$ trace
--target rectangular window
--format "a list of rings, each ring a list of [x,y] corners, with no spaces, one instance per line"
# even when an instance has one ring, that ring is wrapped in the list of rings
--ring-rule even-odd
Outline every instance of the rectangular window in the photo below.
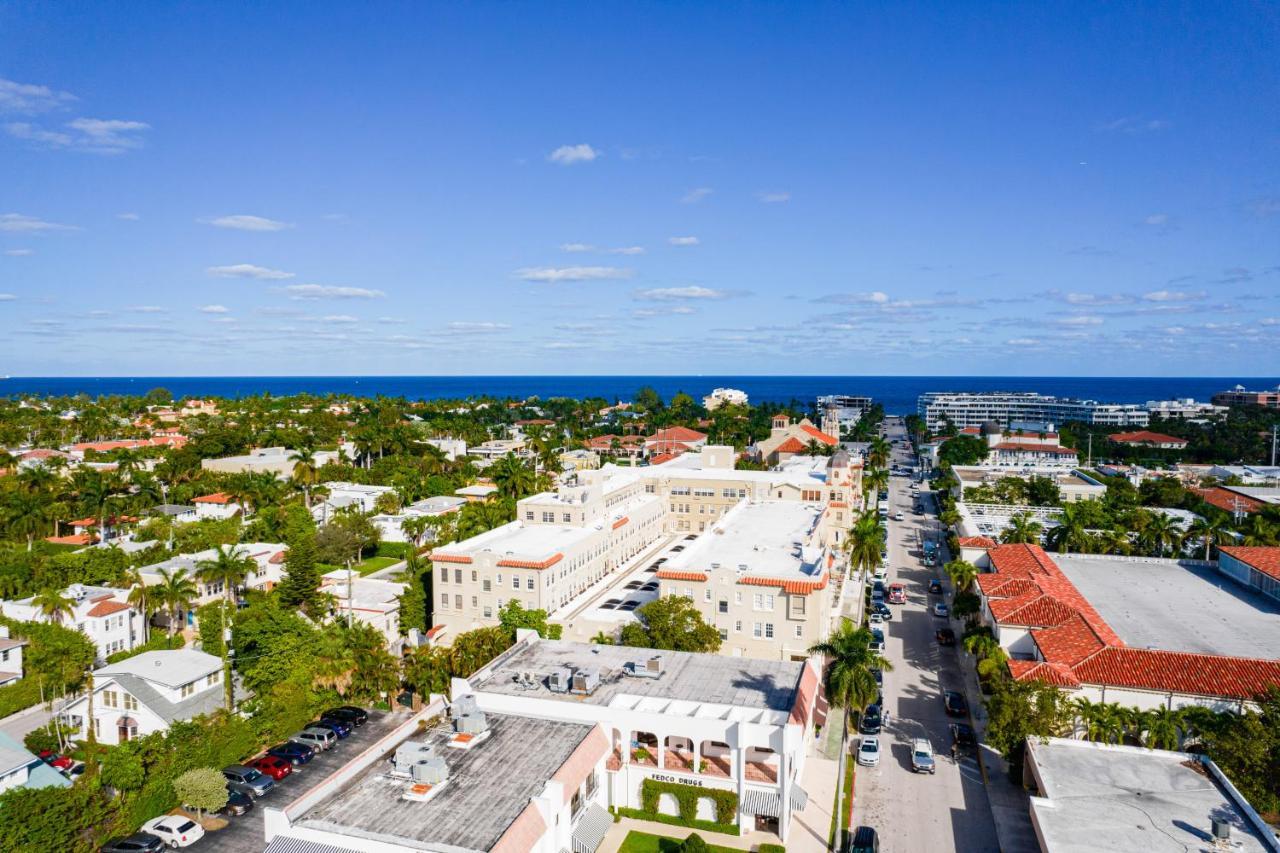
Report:
[[[554,511],[544,511],[542,514],[542,521],[545,523],[550,523],[554,522]]]
[[[742,633],[742,620],[735,620],[734,629],[735,633]]]
[[[446,568],[440,572],[440,583],[444,584],[448,583],[449,575],[448,569]]]
[[[132,710],[136,711],[138,707],[138,703],[136,697],[126,693],[127,694],[123,694],[123,706],[125,710]]]
[[[115,691],[107,690],[108,691],[103,691],[101,695],[104,707],[118,708],[118,695]]]
[[[491,592],[491,581],[488,579],[484,579],[482,583],[482,590],[485,592]]]
[[[526,580],[526,589],[530,590],[534,590],[536,585],[535,577],[531,575]]]
[[[463,582],[462,571],[461,569],[455,569],[454,576],[454,583],[460,584]]]
[[[461,610],[463,607],[463,596],[459,595],[455,595],[455,609]]]
[[[752,633],[753,637],[758,638],[762,637],[763,629],[762,623],[757,622],[753,623],[753,628]]]
[[[512,575],[512,588],[518,590],[520,589],[520,577]]]
[[[704,600],[708,602],[712,601],[712,594],[709,587],[704,589]]]
[[[794,633],[796,638],[798,639],[802,638],[803,630],[803,626],[799,624],[794,626]]]
[[[771,640],[774,636],[774,628],[773,623],[765,623],[765,637]]]
[[[484,618],[492,618],[492,609],[488,606],[483,607],[483,614]]]
[[[729,604],[727,600],[718,600],[718,612],[722,614],[727,614],[729,610]]]
[[[210,673],[206,678],[206,686],[211,686],[220,682],[222,673],[218,672]]]
[[[789,614],[791,618],[803,618],[806,614],[806,597],[799,595],[788,596]]]
[[[471,606],[474,610],[478,605],[478,599],[476,596],[472,596],[471,601]]]
[[[182,685],[180,689],[180,694],[183,699],[191,695],[195,692],[195,682],[189,682],[189,683]]]
[[[727,629],[719,629],[719,633],[721,641],[728,641],[729,633]]]
[[[743,594],[739,591],[735,591],[735,604],[740,605],[743,603]]]
[[[473,583],[477,581],[478,577],[478,574],[476,570],[471,570],[471,580]]]
[[[572,515],[566,512],[562,514],[562,521],[565,523],[570,523],[572,520]]]
[[[526,520],[532,521],[534,518],[534,512],[531,510],[526,511]]]
[[[441,593],[441,608],[447,609],[449,605],[449,597],[447,593]]]

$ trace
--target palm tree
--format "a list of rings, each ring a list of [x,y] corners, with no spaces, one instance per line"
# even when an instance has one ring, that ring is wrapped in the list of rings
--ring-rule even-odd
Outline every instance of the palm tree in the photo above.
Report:
[[[1146,713],[1146,736],[1143,744],[1149,748],[1156,749],[1177,750],[1180,745],[1183,722],[1183,716],[1181,711],[1172,710],[1166,707],[1161,707]]]
[[[885,469],[878,467],[871,467],[864,472],[862,480],[864,508],[871,505],[874,501],[878,501],[878,493],[888,485],[888,474]]]
[[[460,511],[457,523],[457,535],[459,539],[467,539],[498,527],[511,521],[513,508],[508,500],[491,500],[469,503],[463,506]]]
[[[489,470],[494,483],[497,487],[500,495],[513,500],[518,500],[533,492],[536,485],[535,472],[527,465],[513,454],[509,454],[497,460]]]
[[[346,642],[341,630],[335,626],[331,626],[321,634],[318,642],[312,652],[314,667],[314,682],[321,687],[335,690],[342,697],[350,686],[355,666],[354,657]]]
[[[1078,504],[1069,503],[1062,507],[1057,526],[1049,530],[1046,539],[1049,546],[1064,554],[1069,554],[1073,547],[1078,551],[1088,547],[1089,537],[1084,522],[1083,514]]]
[[[1131,534],[1126,528],[1120,525],[1104,529],[1095,537],[1095,542],[1101,551],[1108,554],[1128,554],[1131,550]]]
[[[151,602],[148,590],[138,569],[132,567],[125,569],[122,580],[125,586],[129,588],[127,603],[134,607],[142,615],[143,631],[143,644],[148,641],[151,611],[150,606]]]
[[[421,546],[423,537],[428,529],[432,527],[432,517],[423,515],[419,516],[415,515],[404,518],[400,526],[402,531],[413,543],[416,548]]]
[[[1254,515],[1251,519],[1249,525],[1242,530],[1243,535],[1241,542],[1244,546],[1257,547],[1275,546],[1280,538],[1277,532],[1277,528],[1260,515]]]
[[[888,660],[870,649],[872,635],[866,627],[854,627],[851,622],[844,621],[838,629],[824,640],[811,646],[808,650],[809,655],[821,655],[826,658],[825,691],[829,705],[844,709],[840,760],[836,791],[842,791],[849,737],[848,711],[856,710],[861,715],[876,699],[880,691],[872,670],[891,671],[893,667]],[[837,826],[843,826],[837,813]]]
[[[879,469],[883,469],[889,461],[891,454],[891,446],[887,440],[882,436],[876,436],[869,443],[867,454],[867,461],[873,467]]]
[[[885,540],[885,531],[874,514],[862,514],[850,530],[845,542],[845,549],[850,558],[850,570],[854,572],[861,571],[872,571],[879,564]]]
[[[1009,525],[1001,534],[1001,541],[1008,544],[1038,544],[1043,527],[1031,514],[1023,512],[1013,515],[1009,521]]]
[[[1112,703],[1104,703],[1098,707],[1095,717],[1098,735],[1094,740],[1100,740],[1105,743],[1118,743],[1121,739],[1128,721],[1128,712],[1120,706]]]
[[[3,505],[0,510],[5,527],[13,533],[26,538],[28,552],[32,551],[34,539],[41,531],[45,530],[52,519],[51,507],[47,493],[16,489],[5,495]]]
[[[185,569],[178,568],[171,570],[159,569],[160,580],[152,594],[155,600],[163,605],[168,615],[168,636],[171,642],[176,630],[180,612],[189,610],[193,601],[198,597],[198,589]]]
[[[967,561],[959,560],[953,560],[944,565],[944,570],[950,579],[957,594],[968,591],[978,575],[978,568]]]
[[[196,562],[196,569],[200,580],[206,583],[217,582],[222,583],[226,603],[234,603],[234,589],[257,569],[257,564],[252,557],[235,546],[224,546],[216,549],[214,558]]]
[[[74,610],[74,601],[65,595],[62,590],[54,589],[45,589],[33,596],[32,601],[33,606],[51,622],[55,624],[62,624],[64,618],[73,614]]]
[[[289,455],[289,460],[293,462],[294,466],[291,476],[292,480],[303,489],[305,506],[310,509],[311,488],[319,482],[319,470],[314,449],[308,446],[302,446]]]
[[[1187,531],[1186,536],[1188,540],[1195,540],[1204,546],[1204,560],[1208,561],[1211,556],[1211,550],[1214,546],[1229,541],[1231,537],[1225,520],[1221,515],[1213,514],[1203,517],[1198,517],[1192,522]]]
[[[1085,739],[1095,741],[1101,736],[1101,729],[1099,725],[1099,719],[1101,703],[1096,703],[1083,696],[1072,700],[1072,708],[1078,727],[1082,732]]]
[[[1180,548],[1183,536],[1181,528],[1176,519],[1163,513],[1153,513],[1146,523],[1140,534],[1140,540],[1155,557],[1164,557],[1167,551],[1176,552]]]

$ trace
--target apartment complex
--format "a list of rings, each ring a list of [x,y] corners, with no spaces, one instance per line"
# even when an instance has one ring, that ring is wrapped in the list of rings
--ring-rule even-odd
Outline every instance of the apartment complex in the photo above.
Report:
[[[990,420],[1004,426],[1019,423],[1056,424],[1072,421],[1113,426],[1148,426],[1150,414],[1145,407],[1137,404],[1103,404],[1096,401],[1057,397],[1030,392],[927,392],[918,398],[918,414],[925,420],[926,428],[932,433],[942,432],[948,423],[958,428],[979,427]]]
[[[666,536],[704,532],[742,502],[790,502],[814,505],[820,518],[814,538],[825,548],[838,549],[861,500],[861,465],[841,451],[830,457],[797,457],[777,471],[735,471],[732,447],[709,446],[698,452],[688,452],[664,464],[640,468],[607,467],[569,474],[556,491],[531,496],[518,502],[516,520],[479,536],[443,547],[433,553],[436,626],[444,626],[446,637],[496,623],[498,610],[511,599],[527,607],[554,612]],[[759,531],[748,529],[743,532],[764,547],[778,547]]]
[[[1221,406],[1259,406],[1275,409],[1280,408],[1280,388],[1257,391],[1246,390],[1242,385],[1236,385],[1234,388],[1214,395],[1211,399],[1213,404]]]

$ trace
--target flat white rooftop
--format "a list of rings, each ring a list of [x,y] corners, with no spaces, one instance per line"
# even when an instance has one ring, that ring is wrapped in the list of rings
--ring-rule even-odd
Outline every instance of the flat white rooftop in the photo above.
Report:
[[[699,571],[722,571],[791,579],[817,578],[821,573],[822,548],[815,541],[815,531],[825,510],[821,504],[779,500],[755,501],[743,500],[702,533],[686,549],[668,562],[663,569]]]
[[[715,467],[704,467],[703,452],[688,452],[661,464],[643,469],[646,479],[669,477],[684,479],[730,480],[741,482],[766,483],[784,483],[807,486],[826,482],[826,457],[821,458],[823,463],[817,470],[808,467],[766,471],[744,470]]]
[[[1053,555],[1054,562],[1128,646],[1217,655],[1272,659],[1280,658],[1280,607],[1278,603],[1226,577],[1214,567],[1187,561],[1159,560],[1125,560],[1093,555]]]

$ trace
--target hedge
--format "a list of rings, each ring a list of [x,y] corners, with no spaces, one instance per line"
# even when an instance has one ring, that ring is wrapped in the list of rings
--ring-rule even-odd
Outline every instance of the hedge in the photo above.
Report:
[[[409,550],[413,547],[412,543],[390,542],[379,542],[376,549],[376,556],[385,557],[393,557],[399,559],[403,559],[407,557]]]
[[[757,846],[757,853],[785,853],[786,849],[784,845],[763,843]]]
[[[716,820],[713,825],[730,825],[736,818],[738,807],[738,797],[735,792],[726,790],[700,787],[681,783],[662,782],[649,778],[642,781],[641,796],[642,811],[652,815],[658,815],[660,795],[664,793],[671,794],[677,801],[680,818],[692,826],[694,822],[709,823],[705,821],[697,821],[697,803],[700,798],[709,798],[714,802],[716,810]]]
[[[657,822],[670,825],[732,835],[740,835],[740,828],[733,824],[723,824],[696,819],[686,820],[680,817],[622,807],[617,807],[616,812],[617,816]]]

